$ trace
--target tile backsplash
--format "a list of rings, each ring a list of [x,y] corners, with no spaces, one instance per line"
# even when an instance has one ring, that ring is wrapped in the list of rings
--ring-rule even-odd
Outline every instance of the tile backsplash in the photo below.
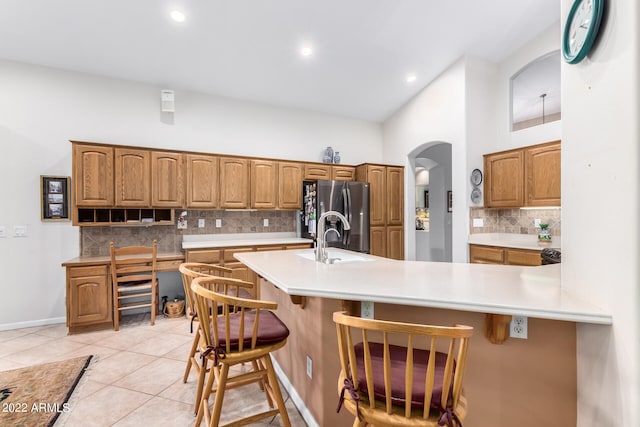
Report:
[[[537,234],[539,229],[534,227],[534,219],[540,219],[542,223],[548,223],[550,232],[552,236],[561,236],[561,209],[540,209],[496,208],[470,208],[470,234],[483,233],[502,233],[525,234]],[[484,223],[482,227],[473,227],[473,219],[482,218]]]
[[[93,227],[80,227],[80,256],[109,256],[109,242],[113,240],[117,247],[132,245],[148,245],[155,239],[158,243],[158,252],[182,252],[182,235],[251,233],[268,232],[296,232],[296,211],[281,211],[203,210],[187,210],[186,222],[188,227],[179,231],[175,225],[158,226],[115,226]],[[183,210],[175,210],[174,214],[176,223]],[[198,219],[204,219],[206,225],[202,228],[198,227]],[[215,219],[220,219],[222,223],[221,229],[215,227]],[[269,227],[263,227],[264,219],[268,219]]]

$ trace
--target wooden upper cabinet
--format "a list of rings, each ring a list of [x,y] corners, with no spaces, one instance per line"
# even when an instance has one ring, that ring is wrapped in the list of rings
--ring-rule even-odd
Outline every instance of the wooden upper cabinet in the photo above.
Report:
[[[74,144],[73,147],[73,176],[74,202],[77,206],[98,207],[111,207],[114,203],[113,164],[113,147],[108,147]]]
[[[186,172],[187,176],[186,189],[186,204],[188,208],[218,208],[219,170],[218,157],[210,155],[206,155],[186,154]]]
[[[251,208],[268,209],[275,209],[277,204],[278,188],[278,175],[277,162],[265,160],[250,160],[251,168]]]
[[[387,201],[386,194],[386,167],[379,165],[367,165],[358,166],[357,170],[357,181],[369,182],[370,200],[370,226],[381,225],[386,225],[386,205]]]
[[[561,202],[561,144],[559,140],[547,143],[501,152],[484,155],[485,185],[485,207],[511,207],[560,206]]]
[[[281,209],[302,209],[302,180],[303,168],[301,164],[289,162],[278,162],[278,207]]]
[[[129,207],[148,207],[151,203],[151,183],[150,162],[151,152],[147,150],[132,149],[124,148],[115,148],[115,202],[116,206]]]
[[[332,180],[332,168],[331,164],[305,164],[304,169],[304,179],[315,180]]]
[[[355,167],[351,166],[335,166],[335,165],[331,167],[331,180],[355,181]]]
[[[402,225],[404,216],[404,168],[388,166],[386,169],[386,196],[387,218],[387,225]]]
[[[523,153],[522,149],[510,151],[484,155],[485,187],[485,207],[519,207],[523,206],[523,180],[524,176]]]
[[[244,209],[249,207],[250,181],[249,159],[221,157],[220,160],[220,208],[229,208]]]
[[[525,150],[525,206],[560,206],[561,202],[561,152],[560,141],[555,142],[543,145],[530,147]]]
[[[183,157],[181,153],[159,152],[152,151],[151,156],[152,207],[174,207],[178,208],[183,206],[184,196],[184,174]]]

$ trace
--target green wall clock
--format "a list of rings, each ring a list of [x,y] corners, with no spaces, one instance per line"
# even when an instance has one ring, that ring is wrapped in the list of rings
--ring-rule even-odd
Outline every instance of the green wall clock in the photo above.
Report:
[[[600,25],[602,19],[604,0],[575,0],[569,12],[563,33],[562,48],[563,54],[565,61],[571,64],[575,64],[584,59],[592,47],[597,36]]]

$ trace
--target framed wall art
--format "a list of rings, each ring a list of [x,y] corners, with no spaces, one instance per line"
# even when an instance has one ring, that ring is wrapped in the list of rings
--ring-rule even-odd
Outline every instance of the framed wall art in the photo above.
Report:
[[[452,191],[447,191],[447,212],[452,212],[453,208],[453,204]]]
[[[70,221],[70,177],[66,176],[47,176],[41,175],[40,179],[41,195],[41,217],[42,221]]]

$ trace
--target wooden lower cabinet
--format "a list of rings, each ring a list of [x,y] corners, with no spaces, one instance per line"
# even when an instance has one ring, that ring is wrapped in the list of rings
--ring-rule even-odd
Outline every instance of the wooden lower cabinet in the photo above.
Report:
[[[540,251],[493,246],[477,245],[469,245],[470,255],[470,263],[489,264],[514,265],[527,266],[537,266],[541,265],[541,260]]]
[[[111,281],[108,275],[108,266],[101,266],[67,267],[67,325],[70,333],[74,333],[89,330],[111,327],[113,318]]]
[[[386,257],[387,255],[387,234],[386,227],[382,226],[378,227],[370,227],[370,254],[375,256]]]
[[[388,226],[386,231],[387,237],[387,257],[393,259],[400,260],[404,259],[404,226]]]

